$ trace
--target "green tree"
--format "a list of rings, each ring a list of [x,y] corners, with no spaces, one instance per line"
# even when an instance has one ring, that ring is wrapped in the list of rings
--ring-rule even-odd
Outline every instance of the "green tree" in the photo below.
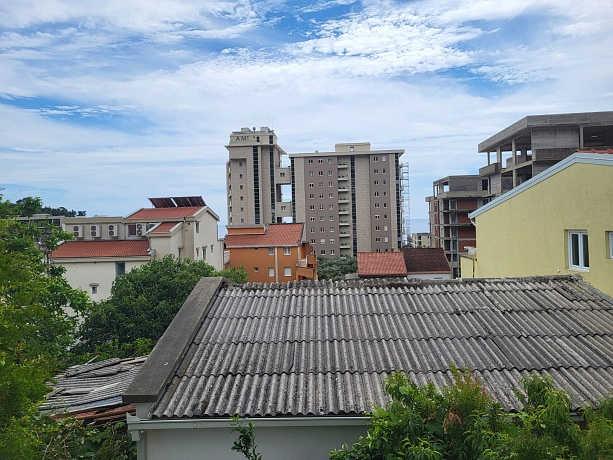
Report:
[[[318,279],[336,281],[344,280],[346,274],[357,273],[357,259],[354,257],[341,256],[339,257],[326,257],[318,258],[318,266],[317,271]]]
[[[236,282],[243,283],[247,281],[246,271],[241,268],[234,268],[218,271],[203,261],[194,261],[183,259],[177,259],[170,255],[160,259],[155,259],[142,266],[116,278],[111,290],[111,297],[94,305],[88,313],[80,330],[82,342],[76,349],[80,352],[94,352],[97,347],[115,343],[119,347],[134,342],[138,339],[149,339],[154,342],[160,338],[192,290],[202,277],[225,276]]]
[[[9,206],[9,202],[2,201],[0,195],[0,429],[4,429],[13,417],[19,417],[44,396],[48,390],[46,383],[57,369],[73,342],[77,318],[68,316],[65,310],[69,307],[78,313],[85,311],[88,304],[87,295],[82,291],[72,289],[61,275],[61,269],[45,267],[43,255],[36,246],[35,239],[41,235],[39,229],[32,225],[10,219],[23,210],[18,206]],[[26,205],[31,211],[33,203],[40,199],[28,199]],[[69,238],[66,234],[58,233],[57,238]]]

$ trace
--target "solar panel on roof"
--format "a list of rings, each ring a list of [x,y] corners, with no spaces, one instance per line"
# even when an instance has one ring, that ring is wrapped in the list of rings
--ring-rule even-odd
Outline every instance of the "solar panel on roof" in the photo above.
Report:
[[[205,202],[201,196],[191,196],[189,197],[173,197],[153,198],[149,198],[150,202],[153,204],[155,208],[162,208],[185,207],[199,207],[206,206]]]

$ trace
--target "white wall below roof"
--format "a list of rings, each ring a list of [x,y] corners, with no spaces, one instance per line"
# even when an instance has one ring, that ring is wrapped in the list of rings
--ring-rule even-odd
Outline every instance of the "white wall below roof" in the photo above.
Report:
[[[329,452],[346,443],[350,446],[366,433],[368,425],[346,426],[308,426],[258,427],[255,421],[256,427],[254,431],[257,450],[265,460],[324,460],[329,458]],[[232,445],[238,438],[238,434],[227,427],[213,428],[158,430],[147,430],[144,440],[146,447],[146,458],[139,456],[138,460],[190,460],[194,459],[211,460],[237,460],[244,459],[243,455],[231,450]]]
[[[58,259],[52,263],[65,267],[66,271],[64,277],[72,288],[79,288],[84,290],[93,301],[102,301],[110,296],[112,284],[116,276],[116,262],[125,262],[125,267],[126,273],[136,267],[139,267],[148,262],[148,258],[142,258],[138,260],[123,260],[114,258],[111,260],[99,260],[94,261],[90,259],[86,260],[67,262],[62,262]],[[91,284],[98,285],[98,290],[97,294],[92,294]],[[69,310],[68,314],[75,314]]]

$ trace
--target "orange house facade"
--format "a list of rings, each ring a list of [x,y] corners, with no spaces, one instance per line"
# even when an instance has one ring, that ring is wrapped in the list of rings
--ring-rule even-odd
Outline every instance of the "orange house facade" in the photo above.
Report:
[[[229,253],[229,262],[226,267],[243,267],[246,271],[249,282],[260,283],[281,283],[308,279],[317,280],[317,258],[311,245],[303,240],[304,224],[269,224],[244,227],[228,227],[225,242],[226,249]]]

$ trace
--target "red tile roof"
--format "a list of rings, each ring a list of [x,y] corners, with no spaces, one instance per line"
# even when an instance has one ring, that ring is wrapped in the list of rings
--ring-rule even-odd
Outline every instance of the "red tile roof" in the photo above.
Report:
[[[402,276],[406,275],[406,269],[403,254],[399,252],[384,253],[382,252],[370,252],[366,253],[357,253],[358,275],[361,276],[401,275]]]
[[[167,233],[171,231],[176,225],[180,223],[181,222],[163,222],[152,230],[151,231],[150,233]]]
[[[124,257],[145,256],[149,255],[149,240],[124,240],[110,241],[104,240],[102,241],[69,241],[62,244],[50,254],[51,259],[72,258],[109,257]]]
[[[265,234],[228,234],[225,239],[226,247],[230,248],[235,247],[259,247],[282,246],[298,246],[301,242],[302,230],[303,224],[270,224],[267,229]]]
[[[450,273],[451,271],[450,267],[444,252],[443,248],[405,248],[401,250],[406,264],[407,273],[430,273],[437,272]]]
[[[170,208],[144,208],[126,217],[126,219],[154,219],[177,218],[191,217],[198,213],[201,210],[205,207],[172,207]]]

